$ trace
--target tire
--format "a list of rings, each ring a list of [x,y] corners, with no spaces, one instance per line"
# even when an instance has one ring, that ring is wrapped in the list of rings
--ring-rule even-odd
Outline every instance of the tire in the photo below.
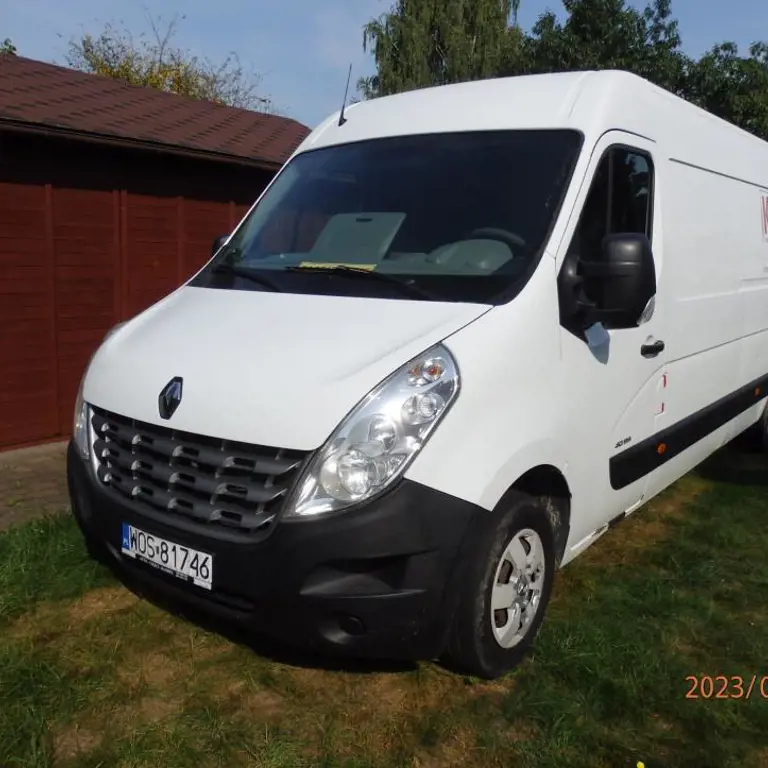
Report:
[[[465,561],[468,565],[462,579],[462,591],[459,597],[446,655],[449,664],[461,672],[490,680],[498,678],[511,670],[523,660],[539,632],[551,594],[555,571],[555,554],[554,537],[547,512],[535,498],[522,494],[516,494],[506,502],[503,512],[490,515],[473,541]],[[527,585],[538,584],[538,599],[529,603],[526,612],[519,612],[519,608],[492,610],[492,598],[498,606],[514,599],[513,607],[535,592],[524,585],[522,595],[509,585],[520,571],[513,568],[513,560],[508,549],[515,541],[520,542],[524,555],[526,544],[532,543],[539,549],[540,575]],[[530,611],[530,619],[520,632],[515,632],[515,621]],[[519,562],[521,550],[515,546]]]

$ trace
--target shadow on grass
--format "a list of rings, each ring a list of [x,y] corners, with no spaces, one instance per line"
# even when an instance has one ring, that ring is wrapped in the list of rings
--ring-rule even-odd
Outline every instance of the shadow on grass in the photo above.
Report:
[[[617,549],[641,541],[642,554],[606,564],[603,558],[580,558],[559,576],[561,593],[529,659],[506,679],[490,685],[451,676],[432,666],[374,662],[352,662],[296,651],[180,606],[123,576],[117,580],[152,604],[236,645],[237,653],[206,644],[144,610],[113,611],[108,621],[88,624],[73,637],[83,612],[64,612],[55,627],[45,612],[32,621],[37,634],[0,635],[0,687],[10,705],[0,706],[0,766],[5,755],[19,755],[19,765],[113,766],[207,766],[206,755],[216,755],[217,764],[293,768],[400,768],[404,765],[542,768],[633,767],[641,760],[649,768],[757,768],[767,765],[768,700],[686,699],[690,676],[761,676],[768,656],[768,565],[768,493],[765,457],[743,451],[739,440],[698,469],[723,479],[693,494],[687,485],[614,531]],[[32,611],[38,604],[72,600],[101,584],[115,585],[102,566],[85,567],[84,547],[72,519],[35,524],[0,541],[0,608],[5,600],[10,618]],[[103,737],[98,746],[81,742],[71,760],[62,759],[62,746],[70,736],[88,737],[88,725]]]
[[[701,464],[694,472],[702,478],[718,483],[759,488],[768,488],[768,455],[763,449],[760,436],[751,431],[740,435]]]
[[[416,671],[418,664],[412,661],[358,658],[336,655],[331,652],[307,650],[278,641],[238,623],[234,618],[214,615],[185,601],[183,597],[175,598],[156,588],[136,572],[129,572],[117,565],[111,557],[99,558],[120,583],[140,598],[180,619],[188,621],[201,629],[213,633],[270,661],[301,668],[352,674],[400,673]]]
[[[416,671],[419,666],[415,661],[357,658],[333,654],[332,650],[308,650],[279,641],[237,622],[235,618],[213,615],[206,609],[199,608],[188,602],[181,590],[172,590],[178,597],[169,596],[166,588],[159,591],[140,571],[127,571],[120,567],[110,555],[99,559],[122,584],[136,595],[174,616],[188,621],[200,628],[220,636],[267,660],[299,668],[354,674],[400,673]],[[753,434],[749,433],[740,436],[713,455],[694,471],[699,477],[719,483],[745,487],[768,488],[768,458]],[[461,677],[465,672],[444,658],[434,660],[446,671]]]

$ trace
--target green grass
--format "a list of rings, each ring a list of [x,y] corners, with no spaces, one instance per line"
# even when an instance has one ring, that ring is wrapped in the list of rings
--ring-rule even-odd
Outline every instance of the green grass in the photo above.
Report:
[[[31,609],[41,600],[52,602],[78,597],[88,590],[111,581],[105,570],[87,560],[78,529],[71,518],[67,516],[48,516],[7,533],[0,534],[0,632],[9,621],[23,612]]]
[[[74,523],[67,517],[52,517],[0,534],[0,766],[236,766],[348,768],[410,766],[634,767],[640,759],[647,767],[754,768],[768,765],[768,698],[687,700],[687,675],[768,676],[768,466],[765,459],[729,450],[719,455],[699,473],[686,478],[605,537],[559,575],[552,604],[534,653],[521,667],[502,681],[487,683],[457,676],[432,663],[411,670],[338,672],[277,662],[176,618],[131,595],[103,569],[88,560]]]

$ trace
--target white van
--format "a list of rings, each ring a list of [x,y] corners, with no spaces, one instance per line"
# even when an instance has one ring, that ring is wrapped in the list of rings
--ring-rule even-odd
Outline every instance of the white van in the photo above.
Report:
[[[743,430],[763,424],[768,386],[768,144],[628,73],[605,71],[518,77],[431,88],[355,104],[314,129],[207,265],[183,287],[111,333],[88,365],[77,406],[68,469],[73,508],[92,553],[181,606],[197,606],[290,644],[359,657],[448,658],[460,669],[492,679],[518,663],[540,628],[556,572],[610,528]]]

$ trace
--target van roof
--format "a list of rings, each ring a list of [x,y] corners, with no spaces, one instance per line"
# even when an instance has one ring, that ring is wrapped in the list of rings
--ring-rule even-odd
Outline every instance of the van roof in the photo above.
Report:
[[[634,74],[619,70],[601,70],[528,75],[489,79],[418,89],[348,105],[346,111],[347,123],[338,127],[338,111],[322,123],[304,140],[296,152],[333,145],[389,136],[485,130],[572,128],[582,132],[591,144],[606,131],[616,129],[632,132],[658,142],[667,156],[715,170],[768,187],[768,143]],[[717,157],[713,157],[713,146],[718,148]]]
[[[338,111],[315,130],[307,140],[313,147],[379,137],[409,134],[516,128],[541,128],[573,126],[569,116],[584,80],[597,73],[579,72],[496,78],[418,89],[347,105],[346,112],[348,122],[338,128]]]

